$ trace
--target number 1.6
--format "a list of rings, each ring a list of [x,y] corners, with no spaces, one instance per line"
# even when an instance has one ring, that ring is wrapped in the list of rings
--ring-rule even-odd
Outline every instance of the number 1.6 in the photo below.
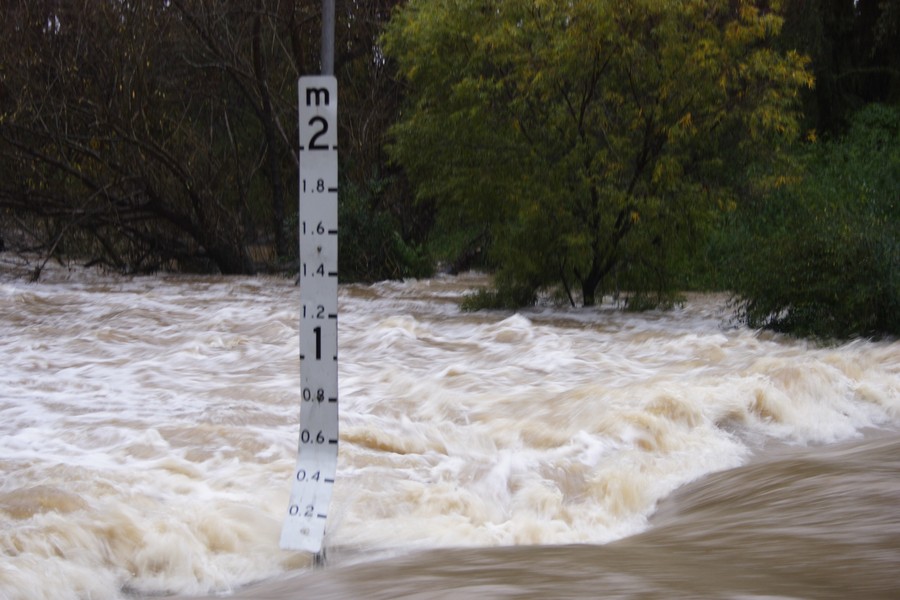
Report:
[[[302,221],[302,234],[313,233],[321,235],[327,232],[326,231],[323,221],[318,222],[315,227],[309,226],[306,221]]]

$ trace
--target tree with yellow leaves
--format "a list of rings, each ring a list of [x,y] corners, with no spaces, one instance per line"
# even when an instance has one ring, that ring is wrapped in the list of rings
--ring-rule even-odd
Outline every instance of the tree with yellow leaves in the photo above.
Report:
[[[747,162],[776,156],[779,144],[799,134],[795,112],[799,90],[813,84],[804,56],[776,50],[774,40],[782,24],[775,2],[738,0],[410,0],[393,18],[382,40],[388,57],[396,61],[409,89],[409,105],[393,130],[392,157],[407,170],[421,198],[436,201],[445,218],[460,224],[483,224],[491,239],[490,256],[497,268],[497,304],[528,305],[540,290],[557,290],[573,304],[594,305],[599,295],[618,287],[634,292],[632,299],[664,300],[672,287],[672,265],[719,211],[733,205],[737,172]]]

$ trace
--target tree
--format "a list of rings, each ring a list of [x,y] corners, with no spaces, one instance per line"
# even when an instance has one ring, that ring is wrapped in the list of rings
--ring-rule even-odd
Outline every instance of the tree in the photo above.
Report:
[[[574,306],[578,291],[584,305],[593,305],[599,294],[617,285],[663,297],[672,285],[672,261],[684,252],[719,208],[733,204],[735,173],[748,156],[771,157],[780,140],[797,135],[795,109],[799,89],[812,85],[806,59],[795,52],[777,52],[772,45],[783,21],[766,3],[737,0],[446,0],[438,2],[414,0],[396,13],[384,37],[385,50],[409,85],[410,104],[393,130],[392,157],[406,168],[421,199],[434,199],[443,213],[460,225],[487,224],[497,267],[498,299],[509,304],[529,303],[541,288],[560,288]]]
[[[424,251],[425,242],[432,227],[433,209],[427,204],[414,204],[403,169],[388,165],[384,147],[388,128],[396,119],[403,101],[404,88],[395,75],[395,65],[385,59],[379,44],[379,37],[393,10],[402,0],[350,0],[338,6],[338,30],[342,33],[337,44],[336,69],[340,93],[339,118],[341,191],[339,203],[340,238],[339,269],[341,280],[369,281],[431,274],[433,270],[430,258]]]
[[[41,0],[8,2],[3,8],[2,84],[5,91],[0,112],[0,159],[22,176],[0,182],[0,207],[13,211],[50,253],[84,254],[121,271],[147,271],[173,264],[203,263],[224,273],[251,273],[255,267],[248,248],[265,236],[267,216],[281,209],[284,183],[290,171],[283,167],[295,143],[293,132],[296,74],[285,59],[278,70],[270,66],[272,52],[284,54],[290,46],[283,41],[285,18],[270,2],[134,2]]]
[[[743,207],[731,235],[732,243],[739,247],[733,253],[733,288],[740,299],[740,314],[751,327],[765,327],[794,334],[836,338],[900,334],[900,108],[874,104],[855,113],[849,131],[839,138],[805,147],[803,177],[776,190],[773,198],[761,198]]]
[[[261,171],[270,191],[271,226],[275,255],[281,257],[292,254],[285,225],[286,211],[287,181],[297,164],[294,136],[294,86],[298,74],[312,71],[310,43],[316,36],[309,35],[320,15],[306,3],[258,1],[252,2],[199,2],[187,0],[171,0],[186,25],[186,34],[195,42],[191,60],[197,69],[221,76],[223,90],[228,92],[223,107],[223,123],[228,129],[230,149],[237,159],[242,141],[247,147],[260,140],[259,150],[243,148],[243,152],[249,154],[242,162],[245,169],[249,163]],[[235,119],[239,133],[252,133],[254,140],[240,140],[230,128]],[[255,172],[240,182],[241,193],[246,195]]]
[[[125,272],[145,272],[162,268],[248,274],[259,268],[287,269],[296,256],[297,76],[319,72],[320,2],[316,0],[11,0],[0,4],[0,176],[0,236],[9,231],[27,232],[33,251],[79,258]],[[427,210],[406,210],[403,174],[383,172],[383,136],[399,105],[402,90],[377,47],[379,31],[397,0],[359,1],[341,2],[336,31],[336,72],[341,88],[340,132],[343,211],[356,216],[359,227],[341,228],[342,258],[364,266],[351,274],[366,278],[407,275],[411,251],[429,223]],[[357,244],[373,222],[381,239],[375,244]],[[363,256],[374,247],[381,250],[373,256]]]
[[[868,103],[895,103],[900,101],[900,46],[896,42],[900,33],[900,2],[885,0],[786,0],[785,23],[782,33],[782,45],[809,55],[816,82],[815,90],[806,95],[805,100],[809,126],[825,134],[839,134],[844,132],[853,113]]]

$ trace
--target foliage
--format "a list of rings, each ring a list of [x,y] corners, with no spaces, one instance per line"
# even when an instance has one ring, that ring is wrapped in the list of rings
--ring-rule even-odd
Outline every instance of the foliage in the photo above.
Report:
[[[900,108],[873,104],[856,114],[846,137],[812,146],[805,155],[805,172],[803,178],[751,204],[740,214],[742,231],[734,243],[741,249],[734,256],[735,291],[742,299],[742,315],[749,324],[804,335],[843,337],[900,334]]]
[[[372,281],[410,277],[426,277],[432,275],[432,262],[421,246],[412,245],[404,240],[399,232],[400,228],[388,212],[377,210],[378,197],[392,182],[373,177],[364,187],[347,180],[341,186],[342,191],[339,207],[339,221],[341,225],[339,232],[339,270],[341,281]]]
[[[341,277],[370,281],[374,278],[391,278],[422,274],[421,251],[408,251],[425,245],[433,224],[433,209],[426,203],[414,204],[403,170],[388,167],[385,150],[386,132],[397,116],[403,101],[403,87],[396,77],[394,64],[384,59],[378,39],[393,10],[403,0],[351,0],[339,5],[336,48],[336,71],[340,95],[339,130],[342,178],[350,187],[342,185],[341,204],[341,215],[364,217],[355,223],[341,221],[342,234],[351,227],[354,233],[341,236],[341,256],[346,258],[365,247],[380,248],[385,246],[387,237],[396,241],[397,249],[404,248],[403,260],[398,254],[377,252],[353,260],[360,269],[340,267]],[[371,233],[365,229],[366,222],[374,225]],[[370,235],[376,240],[366,242],[362,238]]]
[[[900,3],[895,0],[785,0],[785,22],[780,42],[785,47],[792,48],[811,57],[816,84],[815,89],[804,95],[805,125],[823,135],[831,135],[845,131],[850,116],[867,103],[895,103],[900,101],[900,45],[896,42],[900,34]]]
[[[770,157],[779,140],[798,133],[793,110],[799,89],[812,84],[804,58],[794,52],[775,52],[772,44],[782,20],[760,2],[715,0],[504,0],[413,0],[396,13],[384,35],[384,47],[409,85],[410,104],[393,130],[392,157],[408,171],[420,199],[433,201],[464,228],[489,227],[500,303],[528,303],[541,288],[558,288],[574,304],[578,295],[586,306],[595,303],[597,294],[620,288],[665,299],[674,282],[672,271],[718,210],[731,202],[730,165],[762,147]]]

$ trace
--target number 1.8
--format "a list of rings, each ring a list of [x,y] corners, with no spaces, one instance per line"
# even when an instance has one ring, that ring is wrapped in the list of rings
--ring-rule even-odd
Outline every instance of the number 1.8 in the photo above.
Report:
[[[303,192],[312,191],[319,193],[325,192],[325,184],[323,179],[317,179],[315,186],[308,186],[306,179],[303,179],[302,185],[303,189]]]

